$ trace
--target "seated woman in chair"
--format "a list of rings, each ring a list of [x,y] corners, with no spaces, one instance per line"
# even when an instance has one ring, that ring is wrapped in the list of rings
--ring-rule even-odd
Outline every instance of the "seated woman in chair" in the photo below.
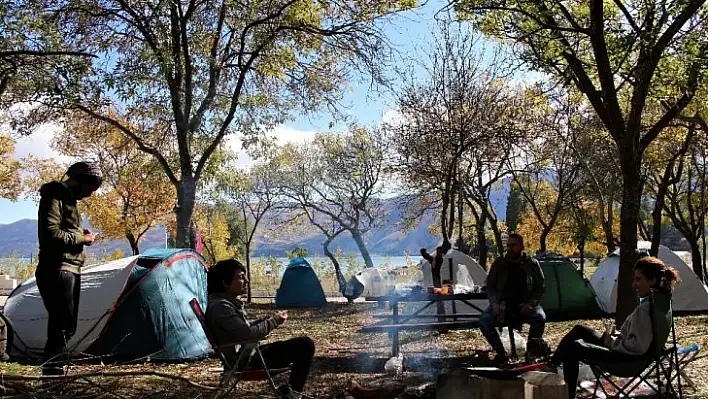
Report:
[[[569,398],[575,398],[579,369],[579,362],[595,358],[611,362],[620,362],[650,353],[656,344],[654,338],[654,333],[657,323],[653,323],[651,312],[658,313],[653,307],[653,301],[670,297],[679,278],[678,272],[673,268],[666,265],[660,259],[653,257],[641,257],[635,265],[632,286],[640,301],[639,306],[630,314],[622,325],[619,335],[614,337],[606,333],[601,335],[593,329],[583,325],[576,325],[561,341],[550,361],[549,366],[554,369],[563,364],[564,379],[568,387]],[[668,331],[657,331],[657,339],[661,340],[663,335],[662,345],[668,335]],[[584,346],[575,341],[582,340],[591,346]],[[593,344],[603,348],[592,347]],[[670,312],[667,305],[666,312]]]
[[[248,281],[245,267],[234,258],[220,261],[210,268],[207,275],[208,293],[208,305],[205,314],[206,323],[219,347],[227,347],[223,352],[231,366],[236,361],[241,343],[257,341],[263,339],[273,330],[284,323],[288,317],[286,312],[278,312],[271,316],[248,321],[244,306],[239,296],[247,293]],[[303,391],[315,351],[314,342],[308,337],[298,337],[283,341],[279,341],[260,346],[266,364],[269,369],[284,368],[292,364],[292,368],[289,381],[290,388],[298,394]],[[250,363],[255,369],[261,366],[254,356]],[[286,397],[289,393],[287,387],[278,388]]]

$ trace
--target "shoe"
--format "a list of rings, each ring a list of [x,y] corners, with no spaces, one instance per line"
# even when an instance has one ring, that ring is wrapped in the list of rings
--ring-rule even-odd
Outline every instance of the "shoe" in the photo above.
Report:
[[[549,362],[545,362],[543,366],[537,370],[539,371],[549,373],[559,374],[558,373],[558,366],[555,365]]]
[[[289,385],[282,385],[277,388],[277,390],[280,398],[283,399],[300,399],[302,398],[301,394],[295,392],[291,389]]]

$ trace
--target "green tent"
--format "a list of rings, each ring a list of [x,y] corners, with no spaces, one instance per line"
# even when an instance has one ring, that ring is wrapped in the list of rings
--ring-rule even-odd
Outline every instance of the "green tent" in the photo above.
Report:
[[[539,260],[545,279],[546,289],[542,305],[549,321],[562,321],[580,319],[589,319],[602,317],[604,313],[599,306],[594,292],[589,282],[582,274],[577,266],[566,257],[547,257]]]

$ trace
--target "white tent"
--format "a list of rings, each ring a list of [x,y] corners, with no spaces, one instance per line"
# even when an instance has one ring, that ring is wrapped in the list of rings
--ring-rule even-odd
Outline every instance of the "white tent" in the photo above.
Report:
[[[76,333],[67,345],[74,352],[84,352],[98,338],[109,318],[113,305],[123,290],[132,269],[133,263],[138,259],[137,255],[102,264],[88,266],[82,269],[79,309],[79,320]],[[46,341],[47,329],[47,313],[37,287],[36,280],[32,277],[21,284],[8,298],[4,308],[4,314],[12,323],[15,334],[10,354],[14,356],[36,356],[42,353]]]
[[[448,280],[452,280],[452,284],[457,284],[457,272],[460,266],[466,267],[475,285],[481,286],[486,285],[487,273],[475,259],[456,249],[452,249],[445,255],[441,271],[441,281]],[[433,285],[431,265],[427,260],[422,260],[420,266],[423,273],[423,284],[427,287]],[[461,301],[455,301],[455,313],[479,313],[478,311]],[[487,300],[473,300],[472,303],[481,309],[484,309],[490,305]],[[452,305],[446,302],[446,313],[452,313]],[[435,306],[429,308],[431,312],[435,312]],[[450,264],[452,264],[452,277],[450,271]]]
[[[682,258],[665,246],[661,245],[659,249],[658,257],[667,264],[677,269],[680,274],[681,282],[676,286],[676,290],[673,296],[673,307],[676,312],[701,312],[708,311],[708,288],[702,284],[693,271]],[[600,263],[590,282],[597,296],[598,301],[603,309],[610,314],[615,312],[617,296],[617,280],[619,265],[619,249]],[[639,241],[638,250],[649,250],[651,243],[646,241]]]

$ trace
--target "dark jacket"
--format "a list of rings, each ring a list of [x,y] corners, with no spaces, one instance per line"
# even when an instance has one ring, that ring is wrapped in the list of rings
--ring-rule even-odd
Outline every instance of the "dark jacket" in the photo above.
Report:
[[[39,250],[37,271],[41,273],[59,270],[63,270],[78,273],[85,262],[85,256],[84,247],[86,243],[81,222],[81,216],[77,207],[77,202],[70,188],[64,183],[54,181],[43,185],[40,190],[40,198],[38,214],[38,230]]]
[[[225,293],[209,294],[207,309],[205,313],[206,324],[213,336],[216,343],[229,361],[235,360],[240,347],[238,343],[261,340],[280,324],[274,317],[263,317],[249,322],[243,302]]]
[[[526,275],[527,293],[527,298],[524,299],[523,303],[528,303],[534,306],[540,305],[545,291],[545,280],[542,270],[538,261],[522,252],[522,257],[520,261],[520,266]],[[504,288],[507,281],[508,274],[507,265],[508,259],[502,256],[497,258],[492,265],[487,280],[487,292],[489,300],[491,304],[499,303],[499,295],[504,292]]]

